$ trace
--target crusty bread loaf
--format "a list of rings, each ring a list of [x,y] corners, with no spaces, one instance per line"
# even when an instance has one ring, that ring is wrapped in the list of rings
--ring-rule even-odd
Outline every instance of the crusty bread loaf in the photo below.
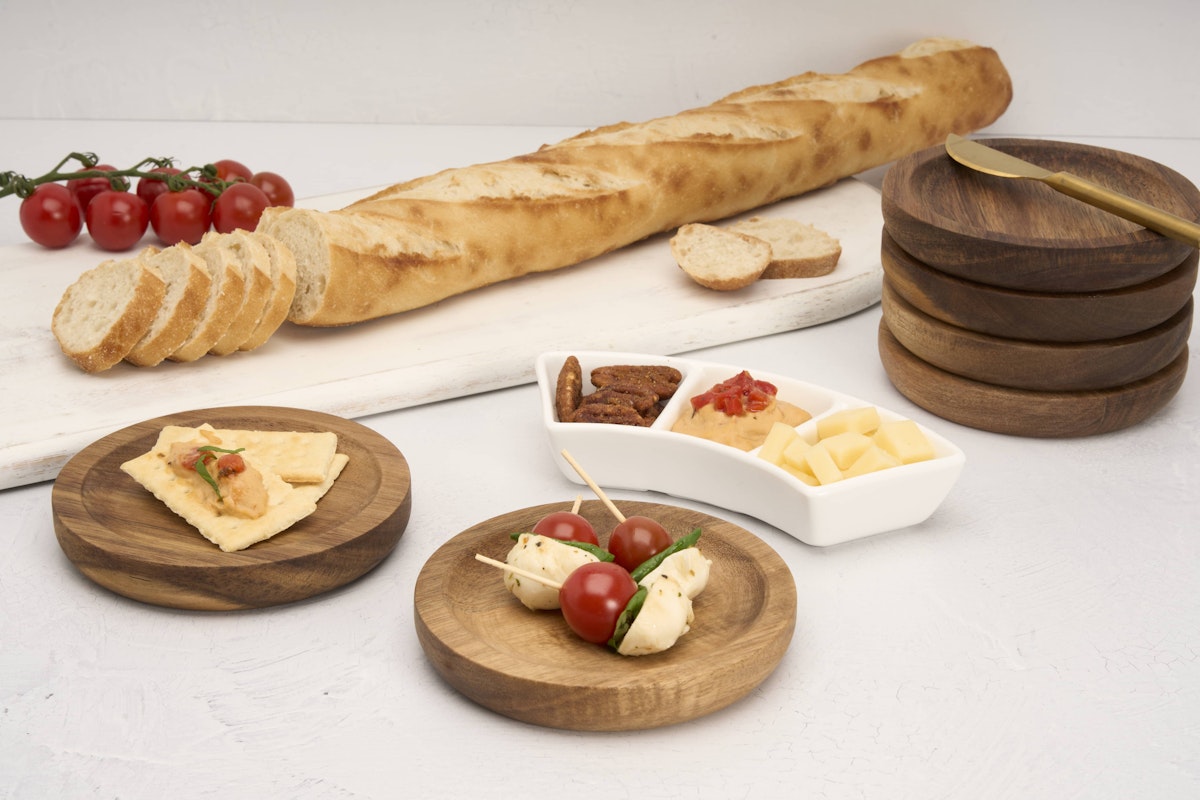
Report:
[[[824,231],[801,221],[784,217],[762,217],[756,216],[730,224],[729,230],[755,237],[769,243],[771,250],[771,261],[760,277],[767,279],[792,278],[809,278],[823,276],[833,271],[839,261],[842,249],[839,241]]]
[[[240,307],[233,317],[228,328],[209,350],[211,354],[221,356],[232,354],[247,340],[256,326],[273,294],[270,259],[263,245],[257,238],[242,230],[237,230],[226,234],[212,232],[205,234],[205,238],[230,254],[231,260],[239,265],[244,279],[244,290]]]
[[[274,333],[287,318],[294,297],[296,284],[296,266],[291,251],[274,238],[263,234],[255,233],[250,236],[261,245],[268,258],[272,293],[256,326],[238,349],[244,351],[254,350],[263,345]]]
[[[995,51],[960,41],[931,38],[838,75],[807,73],[773,84],[745,89],[706,107],[639,124],[624,123],[596,129],[510,160],[449,170],[386,189],[331,214],[301,209],[267,209],[258,229],[283,241],[297,260],[297,289],[290,320],[305,325],[343,325],[421,307],[463,292],[522,275],[565,267],[690,222],[714,221],[823,186],[939,142],[950,132],[967,133],[993,122],[1011,100],[1011,81]]]
[[[704,287],[720,291],[729,291],[742,288],[758,280],[772,261],[772,246],[761,239],[734,231],[702,223],[690,223],[680,227],[669,243],[671,251],[678,265],[692,280]]]
[[[227,249],[219,247],[215,239],[202,240],[193,250],[204,260],[208,268],[211,280],[210,292],[203,312],[194,329],[186,340],[169,358],[174,361],[183,362],[195,361],[208,353],[229,327],[234,316],[242,303],[245,281],[241,266]]]
[[[165,283],[158,271],[140,254],[131,258],[105,261],[84,273],[65,291],[53,314],[51,328],[63,352],[85,371],[94,373],[108,369],[121,361],[142,337],[153,322],[166,291]]]
[[[165,282],[165,294],[157,310],[157,314],[147,331],[124,358],[136,366],[153,366],[161,362],[178,349],[195,328],[205,307],[211,283],[211,278],[204,260],[195,253],[188,244],[183,243],[144,257],[146,262],[157,270]]]

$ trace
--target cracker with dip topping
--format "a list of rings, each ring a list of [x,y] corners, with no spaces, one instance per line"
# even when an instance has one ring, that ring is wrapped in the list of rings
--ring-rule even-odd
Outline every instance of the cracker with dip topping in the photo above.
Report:
[[[257,462],[264,463],[283,480],[293,484],[321,484],[329,473],[337,447],[337,435],[332,432],[260,431],[217,429],[213,431],[223,441],[233,441]]]
[[[241,550],[286,530],[315,511],[317,502],[330,488],[348,461],[348,455],[333,453],[320,480],[294,486],[279,475],[277,457],[291,458],[293,446],[304,441],[306,434],[289,432],[289,447],[262,447],[257,454],[246,447],[241,454],[246,463],[262,474],[268,498],[266,511],[260,516],[251,518],[222,514],[213,505],[209,486],[199,479],[194,480],[179,474],[168,461],[172,444],[203,441],[232,451],[245,446],[239,440],[258,441],[256,435],[269,432],[217,430],[206,424],[197,428],[178,426],[165,426],[151,451],[122,464],[120,468],[226,553]],[[323,453],[327,443],[325,435],[315,435],[315,449]],[[294,454],[301,455],[303,448],[298,447]]]

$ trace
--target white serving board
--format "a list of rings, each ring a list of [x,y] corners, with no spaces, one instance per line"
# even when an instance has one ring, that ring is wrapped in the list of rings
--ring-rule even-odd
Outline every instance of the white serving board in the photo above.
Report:
[[[713,292],[695,284],[674,264],[666,233],[570,268],[506,282],[407,313],[344,328],[324,329],[286,325],[260,350],[142,369],[123,363],[95,376],[83,373],[63,356],[48,326],[64,288],[107,255],[82,241],[62,251],[48,251],[31,244],[0,248],[0,283],[7,312],[0,317],[0,373],[3,383],[0,417],[0,489],[52,479],[71,456],[93,441],[126,425],[184,409],[233,405],[274,405],[302,408],[353,418],[533,382],[535,358],[554,349],[609,350],[668,355],[810,326],[849,315],[879,301],[881,292],[880,236],[883,224],[878,190],[850,178],[822,190],[756,210],[762,216],[790,216],[818,226],[840,240],[844,251],[833,274],[815,279],[764,280],[737,292]],[[299,204],[320,209],[337,209],[370,192],[362,191],[310,199]]]

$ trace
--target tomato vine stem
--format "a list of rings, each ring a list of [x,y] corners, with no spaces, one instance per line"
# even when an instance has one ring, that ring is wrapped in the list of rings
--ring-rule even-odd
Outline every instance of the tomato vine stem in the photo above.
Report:
[[[169,157],[147,157],[128,169],[116,170],[95,169],[100,159],[93,153],[71,152],[48,172],[40,176],[30,178],[13,171],[0,172],[0,198],[11,195],[27,198],[39,185],[82,178],[107,178],[111,188],[121,191],[130,189],[128,178],[153,178],[165,181],[170,191],[174,192],[189,188],[199,189],[217,197],[229,186],[242,180],[226,181],[217,178],[217,167],[213,164],[187,167],[176,174],[165,175],[157,170],[174,166],[174,159]],[[81,169],[63,171],[73,161],[80,165]]]

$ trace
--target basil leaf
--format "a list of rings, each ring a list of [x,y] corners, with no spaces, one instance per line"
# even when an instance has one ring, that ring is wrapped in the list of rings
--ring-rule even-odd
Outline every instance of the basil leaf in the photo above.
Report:
[[[210,485],[216,494],[219,501],[222,497],[218,483],[210,473],[205,462],[205,459],[201,458],[195,462],[195,470],[202,479]]]
[[[648,588],[640,585],[638,589],[633,595],[617,619],[613,635],[607,643],[614,651],[618,650],[622,642],[642,608],[648,595]]]
[[[701,534],[701,528],[695,528],[693,531],[677,540],[670,546],[641,564],[631,572],[631,576],[638,584],[646,576],[658,568],[667,557],[687,548],[695,546]]]

